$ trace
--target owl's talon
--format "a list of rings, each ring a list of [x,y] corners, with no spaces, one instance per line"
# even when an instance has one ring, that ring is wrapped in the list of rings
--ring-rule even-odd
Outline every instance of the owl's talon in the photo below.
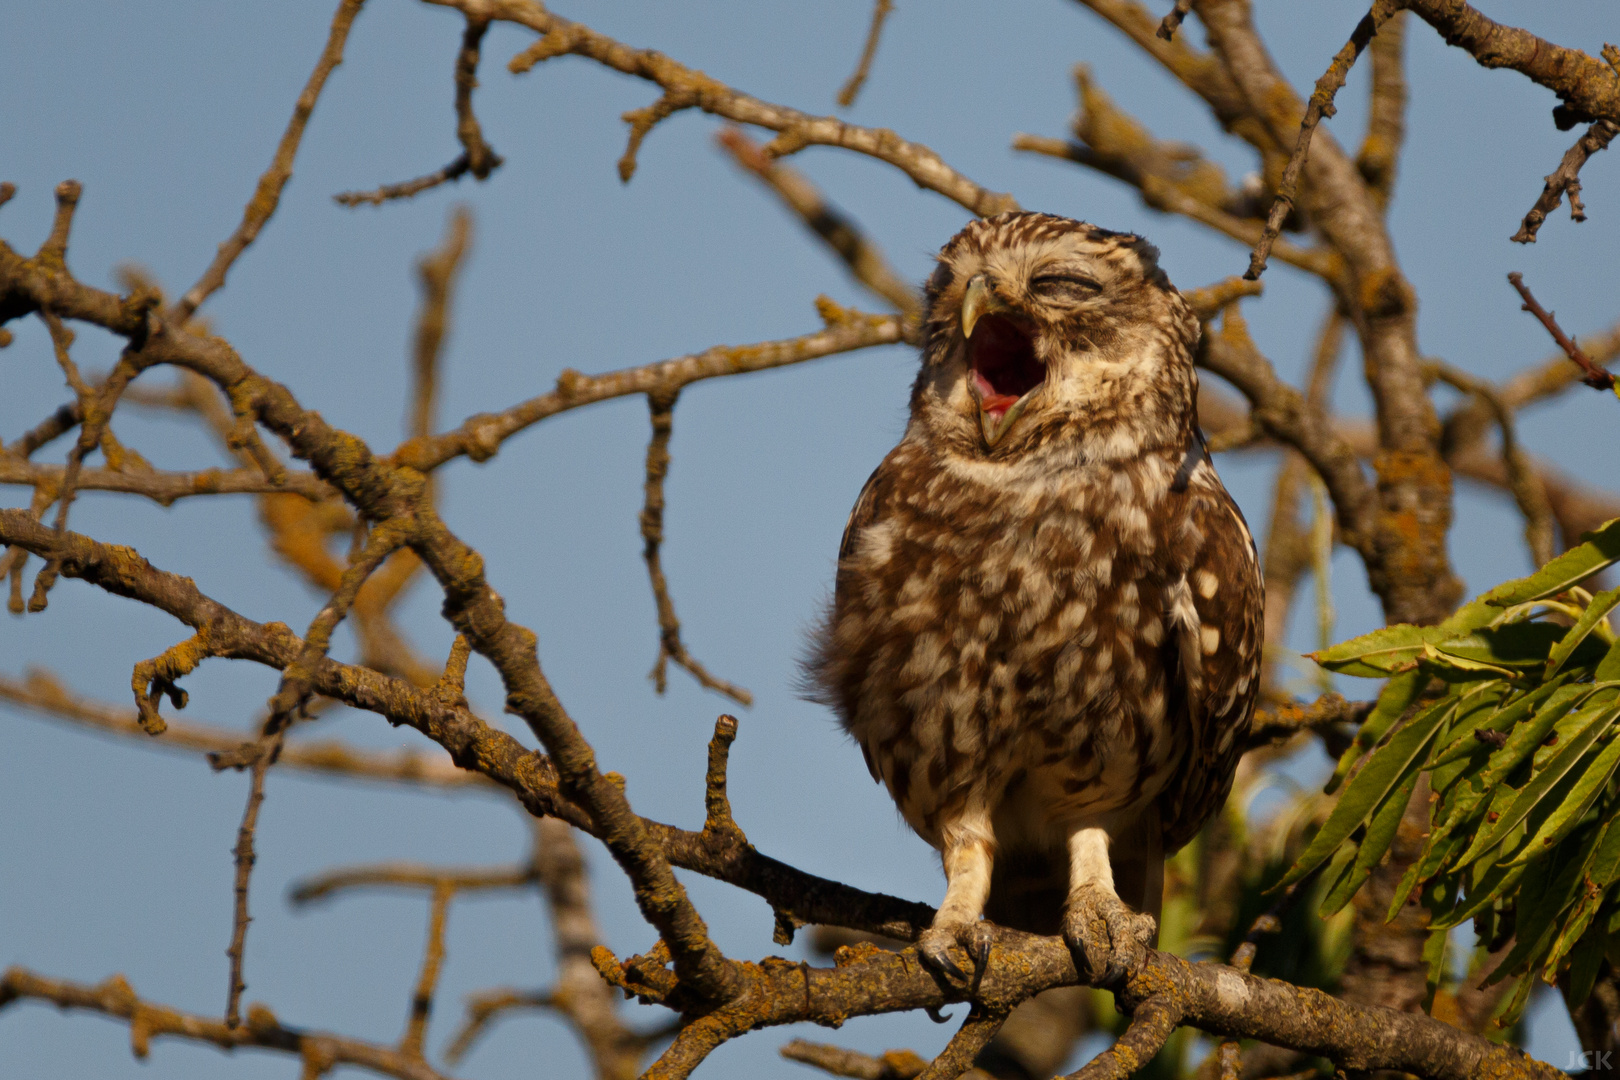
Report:
[[[919,937],[916,946],[919,960],[933,972],[959,984],[967,984],[975,993],[987,969],[991,944],[991,931],[987,924],[976,921],[953,927],[932,926]],[[974,971],[971,976],[950,956],[952,946],[960,946],[973,962]]]
[[[1071,895],[1063,923],[1063,936],[1073,955],[1077,966],[1090,975],[1094,986],[1110,988],[1122,983],[1133,967],[1140,963],[1157,930],[1156,922],[1151,915],[1134,913],[1110,891],[1094,887],[1086,887]]]

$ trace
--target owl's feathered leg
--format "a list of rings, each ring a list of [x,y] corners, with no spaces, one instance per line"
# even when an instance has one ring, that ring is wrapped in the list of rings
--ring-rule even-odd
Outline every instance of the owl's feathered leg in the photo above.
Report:
[[[1094,823],[1073,829],[1067,841],[1070,861],[1070,889],[1063,920],[1063,935],[1077,962],[1094,980],[1094,985],[1109,986],[1121,981],[1130,967],[1142,958],[1143,950],[1156,937],[1156,920],[1150,915],[1133,913],[1117,894],[1109,855],[1110,833],[1102,824]]]
[[[1127,827],[1111,831],[1110,860],[1115,882],[1115,891],[1122,901],[1136,911],[1152,917],[1157,922],[1162,910],[1164,874],[1163,832],[1157,803],[1153,803]],[[1156,925],[1154,938],[1145,942],[1149,947],[1156,943],[1157,929]]]
[[[972,808],[942,829],[942,859],[947,880],[946,894],[929,929],[917,941],[918,957],[934,971],[966,983],[970,978],[949,955],[951,945],[960,945],[974,961],[974,984],[984,975],[990,948],[990,932],[982,917],[990,889],[996,845],[988,811],[981,806]]]

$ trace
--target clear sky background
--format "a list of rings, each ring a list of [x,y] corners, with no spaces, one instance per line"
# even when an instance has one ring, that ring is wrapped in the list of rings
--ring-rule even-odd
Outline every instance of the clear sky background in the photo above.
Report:
[[[401,0],[372,0],[312,120],[280,211],[204,311],[249,363],[379,450],[402,436],[417,256],[437,243],[453,203],[470,203],[478,226],[443,364],[442,426],[544,392],[565,366],[593,372],[816,329],[815,294],[875,309],[835,262],[713,146],[716,119],[684,112],[651,134],[629,187],[613,171],[626,135],[618,116],[657,97],[650,86],[569,57],[514,78],[503,66],[533,35],[501,25],[489,32],[477,109],[506,166],[492,177],[376,209],[335,206],[331,194],[421,175],[454,157],[451,70],[462,22],[453,12]],[[914,353],[899,346],[691,388],[676,412],[664,558],[690,647],[715,671],[754,690],[731,761],[736,817],[763,852],[869,889],[934,901],[943,888],[934,853],[906,830],[826,711],[793,692],[805,632],[828,595],[838,537],[861,482],[901,433]],[[30,253],[49,230],[52,186],[70,176],[85,183],[68,259],[82,281],[111,288],[118,264],[142,264],[174,294],[192,283],[236,224],[325,38],[329,0],[246,4],[11,3],[0,30],[0,175],[20,192],[0,213],[0,237]],[[248,781],[190,758],[97,738],[0,707],[0,961],[92,983],[120,971],[149,999],[208,1014],[223,1008],[234,838]],[[646,680],[657,640],[637,528],[647,423],[643,401],[625,399],[556,417],[510,441],[490,463],[455,462],[441,473],[447,522],[481,552],[512,617],[539,632],[542,662],[560,695],[642,813],[693,827],[700,821],[705,742],[723,702],[675,670],[661,699]],[[1421,347],[1477,375],[1498,379],[1549,355],[1551,344],[1503,279],[1517,268],[1573,334],[1597,333],[1619,318],[1620,156],[1599,154],[1583,176],[1591,221],[1574,226],[1560,210],[1529,249],[1506,240],[1575,135],[1552,127],[1553,96],[1512,72],[1487,72],[1418,23],[1410,31],[1409,139],[1391,219],[1402,264],[1419,293]],[[1077,3],[900,2],[852,121],[892,128],[1022,204],[1148,235],[1183,288],[1242,272],[1247,251],[1192,224],[1144,209],[1133,190],[1075,167],[1010,151],[1013,133],[1067,134],[1074,62],[1160,136],[1199,143],[1236,180],[1254,167],[1246,147],[1221,135],[1200,103]],[[272,773],[262,819],[246,970],[248,1000],[268,1002],[284,1021],[390,1042],[402,1029],[427,917],[421,897],[368,892],[295,914],[283,902],[288,882],[332,866],[391,858],[466,864],[521,858],[528,833],[510,807],[488,797],[449,798]],[[824,114],[855,62],[869,19],[869,3],[709,3],[600,2],[557,9],[631,44],[654,47],[756,96]],[[128,545],[250,617],[305,627],[323,599],[267,562],[250,497],[185,501],[168,510],[128,497],[91,493],[73,508],[75,529]],[[0,671],[47,665],[80,692],[126,704],[131,666],[186,636],[169,617],[64,580],[44,614],[0,618]],[[130,1059],[125,1026],[27,1003],[0,1014],[0,1060],[8,1077],[291,1077],[286,1057],[160,1041],[146,1067]],[[880,163],[829,148],[794,159],[869,230],[905,276],[919,281],[966,212]],[[430,1047],[443,1047],[467,992],[496,985],[545,986],[551,975],[549,931],[533,897],[458,901]],[[1616,484],[1615,401],[1575,392],[1522,418],[1526,443],[1588,482]],[[799,1034],[861,1048],[937,1050],[949,1033],[920,1015],[853,1021],[837,1034],[777,1028],[722,1047],[710,1074],[797,1075],[774,1048]],[[1257,19],[1294,85],[1309,88],[1364,9],[1350,0],[1261,1]],[[457,1074],[583,1078],[585,1059],[558,1020],[529,1014],[498,1026]],[[1462,491],[1452,553],[1472,592],[1529,569],[1517,517],[1500,495]],[[1296,381],[1327,298],[1315,282],[1274,262],[1264,298],[1244,306],[1258,343]],[[12,440],[67,399],[42,326],[26,319],[0,361],[0,438]],[[1485,0],[1487,13],[1593,54],[1620,33],[1613,0]],[[247,729],[277,681],[269,670],[212,660],[188,680],[191,717]],[[759,899],[690,875],[685,879],[723,948],[742,958],[772,954],[770,911]],[[160,467],[201,468],[220,459],[194,427],[126,408],[115,430]],[[652,944],[622,877],[588,841],[607,941],[621,957]],[[432,586],[418,585],[399,621],[424,654],[443,658],[451,638]],[[1334,578],[1341,636],[1378,624],[1358,563],[1341,553]],[[1270,459],[1229,456],[1218,464],[1251,520],[1265,516]],[[321,727],[367,747],[426,744],[371,715],[341,715]],[[1365,118],[1366,65],[1353,74],[1327,130],[1354,148]],[[1531,1047],[1561,1067],[1574,1042],[1561,1006],[1537,1010]],[[91,372],[110,368],[119,343],[86,327],[75,356]],[[487,717],[501,717],[493,671],[475,661],[468,694]],[[1337,392],[1346,412],[1367,412],[1353,355]]]

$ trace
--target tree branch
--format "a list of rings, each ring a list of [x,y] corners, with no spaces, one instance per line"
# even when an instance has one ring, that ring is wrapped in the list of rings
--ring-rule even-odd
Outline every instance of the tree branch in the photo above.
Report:
[[[540,40],[508,63],[513,73],[525,73],[537,63],[567,54],[580,55],[619,72],[652,82],[663,89],[670,108],[692,107],[737,122],[779,132],[765,152],[780,157],[812,145],[837,146],[874,157],[900,169],[921,187],[941,194],[983,217],[1019,208],[1010,195],[988,191],[953,169],[928,147],[902,139],[892,131],[854,126],[833,117],[818,117],[751,97],[655,51],[634,49],[578,23],[555,16],[534,0],[426,0],[432,3],[523,25],[542,35]]]
[[[278,207],[280,194],[292,175],[293,165],[304,131],[329,75],[341,63],[348,34],[365,0],[341,0],[332,21],[326,46],[299,97],[270,166],[262,176],[235,232],[221,245],[215,258],[203,275],[176,304],[171,317],[178,323],[184,323],[210,295],[224,285],[229,268],[254,240]]]
[[[303,1080],[315,1080],[338,1065],[350,1065],[402,1080],[446,1080],[440,1073],[418,1058],[413,1059],[399,1050],[329,1033],[284,1027],[266,1005],[256,1004],[249,1009],[245,1024],[232,1027],[217,1019],[190,1014],[140,999],[121,974],[95,986],[48,978],[14,966],[0,976],[0,1008],[20,1000],[38,1000],[56,1005],[60,1009],[80,1009],[99,1013],[129,1023],[133,1056],[145,1060],[153,1037],[174,1037],[211,1044],[229,1050],[244,1046],[298,1054],[304,1063]]]
[[[458,429],[425,439],[406,440],[391,455],[394,462],[426,473],[462,454],[480,462],[489,460],[507,438],[552,415],[616,397],[655,392],[673,392],[704,379],[785,366],[840,353],[906,340],[905,322],[900,316],[877,316],[842,310],[826,301],[821,309],[836,316],[827,328],[800,337],[743,346],[718,346],[697,354],[591,377],[569,368],[559,376],[556,389],[496,414],[479,414],[468,418]]]

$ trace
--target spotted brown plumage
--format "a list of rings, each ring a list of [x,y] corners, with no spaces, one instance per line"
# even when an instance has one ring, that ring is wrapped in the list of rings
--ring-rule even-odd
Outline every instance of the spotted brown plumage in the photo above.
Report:
[[[808,667],[819,696],[833,707],[911,827],[943,853],[947,893],[918,951],[936,970],[964,978],[947,949],[959,942],[982,969],[987,947],[981,916],[1044,933],[1060,929],[1095,978],[1117,978],[1155,933],[1164,857],[1186,843],[1225,800],[1258,690],[1263,586],[1252,538],[1203,449],[1195,414],[1198,323],[1143,239],[1048,214],[1014,213],[972,223],[946,245],[927,287],[922,359],[905,436],[871,476],[855,505],[840,548],[834,603]]]

